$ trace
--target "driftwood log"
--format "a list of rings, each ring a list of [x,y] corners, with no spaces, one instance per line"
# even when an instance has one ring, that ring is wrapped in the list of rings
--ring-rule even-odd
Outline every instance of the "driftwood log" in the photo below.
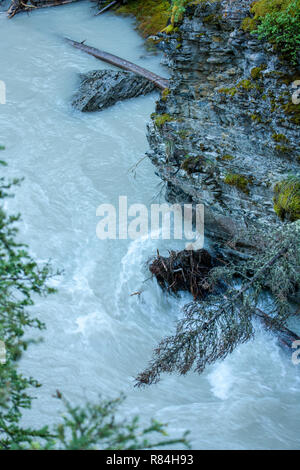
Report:
[[[8,17],[11,18],[20,12],[31,11],[35,9],[45,8],[63,5],[80,1],[81,0],[39,0],[41,1],[35,0],[12,0],[9,8],[7,12]]]
[[[101,14],[102,14],[110,9],[114,6],[118,4],[121,4],[121,2],[117,0],[116,0],[114,1],[113,1],[104,7],[98,12],[97,12],[95,16],[97,16]]]
[[[210,293],[219,294],[223,297],[225,301],[228,300],[226,294],[226,285],[221,282],[217,285],[212,285],[208,278],[209,273],[212,268],[225,262],[220,258],[213,258],[206,250],[202,249],[203,250],[191,251],[184,250],[179,252],[169,251],[169,257],[162,257],[157,251],[157,255],[149,264],[149,270],[156,278],[158,283],[162,289],[166,289],[176,293],[180,291],[187,291],[191,293],[196,301],[202,300]],[[271,317],[259,308],[255,308],[255,316],[261,321],[264,326],[276,333],[280,345],[291,349],[294,341],[299,341],[300,337],[292,331],[282,325],[278,326],[273,322]],[[249,288],[249,283],[235,293],[234,297],[238,299],[243,292]],[[282,253],[278,253],[268,264],[268,267],[274,263]],[[253,283],[256,276],[249,282]]]
[[[64,39],[74,47],[100,60],[120,68],[124,70],[132,72],[145,78],[152,82],[159,88],[163,90],[169,87],[169,80],[158,75],[150,71],[131,62],[109,53],[100,50],[93,47],[87,45],[82,42],[78,42],[68,38]]]

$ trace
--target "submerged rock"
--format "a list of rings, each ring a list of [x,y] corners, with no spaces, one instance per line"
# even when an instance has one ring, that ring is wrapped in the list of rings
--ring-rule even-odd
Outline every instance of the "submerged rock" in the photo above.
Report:
[[[73,98],[72,105],[77,109],[84,112],[89,112],[98,111],[108,107],[119,101],[147,94],[151,92],[155,89],[155,85],[148,80],[131,72],[108,70],[98,70],[89,72],[80,76],[82,80],[78,91]]]

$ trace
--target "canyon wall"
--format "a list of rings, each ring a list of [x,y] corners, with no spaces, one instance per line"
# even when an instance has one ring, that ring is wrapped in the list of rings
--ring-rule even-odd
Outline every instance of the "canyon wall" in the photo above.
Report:
[[[274,197],[280,188],[280,182],[299,173],[300,151],[298,146],[300,113],[296,90],[297,82],[300,78],[299,69],[286,63],[282,57],[274,52],[272,45],[259,40],[241,28],[242,19],[249,15],[251,0],[231,1],[204,2],[187,8],[184,20],[172,35],[164,35],[160,44],[172,73],[170,89],[165,90],[157,104],[156,110],[148,127],[148,137],[150,148],[148,155],[167,186],[166,197],[169,202],[192,202],[205,204],[205,223],[206,233],[215,240],[228,241],[244,227],[257,224],[281,224],[287,214],[274,205]]]

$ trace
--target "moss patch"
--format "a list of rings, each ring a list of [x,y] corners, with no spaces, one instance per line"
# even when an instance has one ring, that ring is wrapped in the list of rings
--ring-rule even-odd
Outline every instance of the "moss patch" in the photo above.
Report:
[[[300,125],[300,104],[295,104],[291,101],[281,106],[287,116],[290,122],[294,123],[292,124]]]
[[[205,23],[208,24],[217,25],[221,22],[219,21],[223,18],[219,15],[212,14],[203,18],[202,20],[205,25]]]
[[[230,88],[222,88],[218,90],[219,93],[223,93],[232,97],[235,96],[235,95],[237,92],[238,91],[236,87],[232,87]]]
[[[188,5],[196,5],[214,2],[218,2],[221,0],[172,0],[171,5],[168,0],[129,0],[127,4],[116,9],[117,14],[132,15],[136,17],[137,21],[137,28],[141,35],[145,38],[152,35],[155,35],[159,32],[164,31],[165,33],[169,33],[173,32],[175,23],[180,21],[183,17],[185,9]],[[169,20],[170,18],[170,24],[166,26]]]
[[[144,38],[158,33],[165,27],[170,16],[170,3],[166,0],[131,0],[127,4],[120,7],[116,10],[117,13],[127,15],[134,15],[137,20],[137,29]]]
[[[266,65],[263,65],[259,67],[255,67],[251,69],[250,74],[252,79],[255,80],[262,78],[262,71],[266,69]]]
[[[243,79],[245,80],[240,81],[237,85],[238,88],[241,88],[248,91],[254,88],[254,86],[251,82],[251,80]]]
[[[291,177],[287,179],[277,183],[274,188],[274,196],[273,200],[274,204],[274,209],[276,213],[281,220],[285,220],[293,222],[300,218],[300,179],[297,175],[296,177]]]
[[[166,101],[169,94],[170,94],[170,89],[168,88],[166,88],[162,91],[161,96],[161,100],[165,102]]]
[[[190,133],[191,132],[187,129],[182,129],[177,132],[178,136],[182,139],[187,139],[189,137]]]
[[[286,136],[282,134],[278,134],[274,133],[272,136],[272,139],[276,142],[288,142],[288,140]]]
[[[287,153],[291,150],[289,146],[277,144],[275,148],[277,152],[283,153]]]
[[[187,156],[184,162],[182,163],[181,168],[189,174],[191,174],[196,172],[200,172],[202,170],[204,163],[205,165],[205,160],[203,156],[197,156],[195,157]]]
[[[257,123],[261,123],[262,121],[262,119],[260,115],[258,114],[252,114],[251,116],[251,120]]]
[[[151,116],[151,117],[154,121],[155,125],[159,128],[163,127],[163,125],[167,122],[173,121],[174,119],[170,115],[165,113],[163,114],[159,114],[153,113]]]
[[[223,155],[221,158],[221,160],[226,161],[230,161],[234,159],[234,156],[227,154]]]
[[[225,184],[227,184],[235,187],[248,195],[249,191],[248,186],[250,182],[245,176],[238,174],[228,173],[225,178],[224,180]]]

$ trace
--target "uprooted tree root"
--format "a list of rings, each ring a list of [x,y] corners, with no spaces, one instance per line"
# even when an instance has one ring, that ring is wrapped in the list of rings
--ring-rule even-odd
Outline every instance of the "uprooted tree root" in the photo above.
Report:
[[[193,296],[195,300],[205,298],[207,294],[213,291],[214,287],[208,279],[208,275],[211,269],[219,263],[218,260],[214,259],[206,250],[202,249],[194,251],[193,250],[173,251],[169,251],[169,257],[163,257],[157,251],[157,255],[149,264],[149,270],[156,278],[158,283],[162,289],[166,289],[170,290],[174,293],[181,291],[189,291]]]

